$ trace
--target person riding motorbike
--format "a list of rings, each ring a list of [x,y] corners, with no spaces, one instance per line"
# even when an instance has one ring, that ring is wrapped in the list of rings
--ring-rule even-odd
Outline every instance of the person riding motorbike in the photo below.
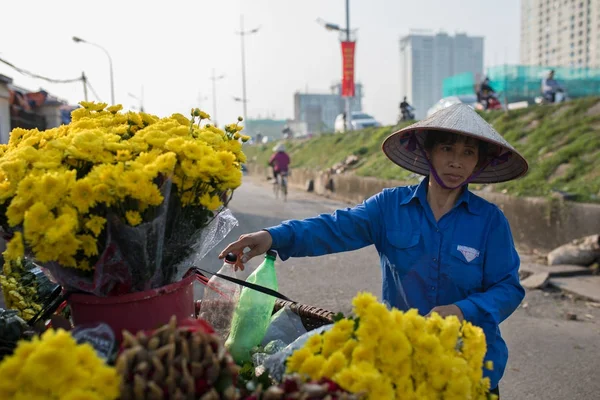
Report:
[[[282,130],[282,133],[283,139],[291,139],[293,135],[293,132],[289,126],[289,125],[286,124]]]
[[[278,176],[282,174],[287,175],[290,162],[291,161],[289,155],[286,153],[284,144],[279,144],[273,148],[274,153],[272,155],[269,160],[269,164],[272,168],[273,173],[274,183],[279,183]]]
[[[408,97],[404,96],[403,100],[400,104],[401,117],[401,121],[415,120],[415,116],[413,112],[414,108],[407,102],[407,98]]]
[[[556,71],[552,70],[548,73],[547,77],[542,80],[541,89],[544,100],[550,103],[554,103],[556,100],[556,93],[564,90],[554,77]]]
[[[481,83],[479,89],[478,97],[478,101],[484,106],[484,110],[488,110],[490,106],[490,100],[496,96],[495,91],[491,86],[489,77],[485,77],[485,79]]]
[[[403,311],[415,309],[424,317],[436,313],[443,317],[453,316],[482,328],[485,333],[487,348],[485,359],[493,363],[493,370],[483,370],[484,376],[489,377],[491,392],[499,395],[498,386],[508,361],[508,348],[501,335],[500,324],[514,312],[524,298],[525,292],[519,281],[519,256],[515,247],[509,223],[499,207],[479,197],[468,189],[468,183],[495,183],[508,181],[525,175],[528,169],[527,161],[496,131],[468,105],[461,103],[442,109],[424,120],[395,132],[384,141],[381,149],[391,162],[407,170],[425,176],[420,184],[385,189],[356,206],[302,220],[291,220],[256,232],[243,235],[220,252],[219,259],[231,252],[238,256],[236,267],[242,269],[249,260],[272,249],[277,251],[282,262],[291,257],[317,256],[354,250],[374,245],[379,254],[382,277],[382,298],[387,305]],[[365,269],[364,274],[374,273]]]

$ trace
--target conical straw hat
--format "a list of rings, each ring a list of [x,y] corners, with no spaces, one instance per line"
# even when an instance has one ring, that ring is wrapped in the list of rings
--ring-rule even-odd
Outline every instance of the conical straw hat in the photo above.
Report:
[[[491,158],[485,168],[475,177],[470,182],[475,183],[497,183],[511,180],[525,175],[528,169],[527,161],[488,123],[468,105],[460,103],[441,110],[427,118],[394,133],[385,140],[382,146],[382,150],[391,161],[408,170],[423,175],[429,175],[429,164],[424,154],[424,142],[428,131],[445,131],[468,136],[485,141],[492,145]]]

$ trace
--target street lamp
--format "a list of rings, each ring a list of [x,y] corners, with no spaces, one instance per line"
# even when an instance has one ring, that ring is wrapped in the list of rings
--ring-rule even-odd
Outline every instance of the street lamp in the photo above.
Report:
[[[343,31],[343,30],[339,25],[331,23],[329,23],[325,21],[318,17],[317,22],[320,24],[326,29],[332,31]]]
[[[346,27],[345,29],[336,24],[326,22],[319,17],[316,21],[326,29],[330,31],[336,31],[340,32],[341,40],[344,40],[348,42],[351,40],[350,27],[349,0],[345,0],[346,12]],[[351,118],[351,114],[350,97],[345,97],[346,130],[352,130]]]
[[[247,109],[246,105],[247,101],[246,92],[246,85],[245,62],[245,36],[257,33],[260,28],[260,26],[251,30],[244,31],[244,25],[243,14],[240,20],[240,31],[235,33],[241,36],[241,41],[242,65],[242,74],[243,94],[243,98],[239,100],[243,103],[243,110],[244,126],[246,126],[247,116]]]
[[[216,94],[216,81],[220,80],[226,77],[223,75],[216,76],[214,71],[216,70],[212,69],[212,75],[210,79],[212,80],[212,89],[213,103],[212,118],[214,126],[218,126],[217,119]]]
[[[114,83],[113,68],[112,59],[110,55],[107,50],[103,47],[99,45],[85,40],[76,36],[73,36],[72,39],[75,43],[86,43],[93,46],[100,48],[107,56],[109,61],[110,73],[111,96],[111,105],[115,105],[114,88]]]

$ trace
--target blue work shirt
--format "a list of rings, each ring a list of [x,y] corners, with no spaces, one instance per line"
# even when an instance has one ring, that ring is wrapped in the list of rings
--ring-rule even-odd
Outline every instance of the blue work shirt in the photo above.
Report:
[[[455,304],[461,309],[465,319],[482,328],[486,336],[487,346],[486,360],[491,360],[494,367],[492,371],[484,370],[484,375],[490,377],[492,389],[496,387],[503,374],[508,358],[508,350],[499,330],[499,324],[514,312],[524,298],[524,290],[520,284],[518,272],[520,261],[514,245],[508,221],[498,207],[475,195],[465,188],[452,209],[437,222],[426,199],[428,181],[427,177],[419,185],[386,189],[357,206],[308,219],[287,221],[278,226],[267,229],[273,240],[272,248],[277,250],[282,261],[292,257],[316,256],[359,249],[374,244],[379,253],[382,272],[382,293],[384,302],[401,310],[416,308],[422,316],[436,306]]]

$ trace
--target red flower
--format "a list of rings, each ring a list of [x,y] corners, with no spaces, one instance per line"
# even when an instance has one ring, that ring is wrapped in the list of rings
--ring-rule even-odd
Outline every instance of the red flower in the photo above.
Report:
[[[299,386],[297,382],[293,379],[288,378],[283,382],[282,389],[283,389],[285,393],[294,393],[298,391],[299,390]]]
[[[328,389],[328,393],[333,393],[337,392],[341,389],[339,385],[338,385],[334,382],[328,379],[323,379],[322,383],[328,384],[327,385]]]
[[[187,328],[191,332],[197,332],[199,331],[208,334],[214,334],[215,332],[211,325],[206,321],[202,319],[189,318],[178,323],[178,327],[183,328]]]
[[[205,379],[198,379],[195,384],[195,389],[197,394],[204,394],[210,387],[210,386],[207,380]]]

